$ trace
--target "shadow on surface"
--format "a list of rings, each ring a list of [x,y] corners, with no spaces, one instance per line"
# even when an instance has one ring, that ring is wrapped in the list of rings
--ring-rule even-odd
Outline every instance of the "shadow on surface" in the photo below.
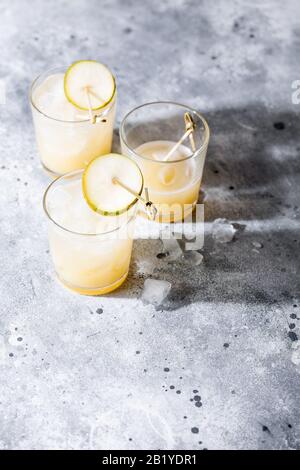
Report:
[[[205,194],[205,221],[210,222],[218,218],[226,218],[232,221],[260,221],[281,218],[297,220],[300,203],[299,198],[299,191],[293,191],[300,172],[299,156],[300,148],[299,118],[296,113],[288,112],[277,113],[267,110],[258,104],[244,109],[229,109],[212,111],[204,114],[211,128],[211,136],[203,179],[203,187]],[[162,249],[160,241],[144,240],[136,240],[130,274],[126,283],[112,296],[117,297],[140,297],[144,280],[151,275],[138,268],[141,263],[154,264],[153,278],[167,280],[172,283],[172,290],[168,297],[159,308],[166,310],[173,310],[194,302],[221,302],[270,304],[280,300],[289,301],[298,293],[296,274],[300,264],[299,255],[299,232],[293,228],[280,228],[274,223],[274,229],[260,233],[248,231],[240,231],[233,242],[215,248],[210,235],[205,235],[204,262],[199,266],[192,266],[184,261],[169,264],[167,258],[160,260],[155,257]],[[264,247],[255,253],[253,243],[258,240]]]

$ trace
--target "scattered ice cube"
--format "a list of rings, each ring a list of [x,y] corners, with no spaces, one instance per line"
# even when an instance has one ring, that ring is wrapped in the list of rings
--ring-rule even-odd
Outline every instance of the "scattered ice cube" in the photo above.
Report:
[[[146,260],[142,259],[137,261],[137,272],[140,274],[144,275],[148,275],[153,274],[155,268],[155,264],[149,260],[145,259]]]
[[[197,251],[187,251],[185,254],[185,258],[189,263],[190,264],[194,266],[197,266],[201,264],[203,260],[203,255]]]
[[[263,246],[260,242],[254,241],[253,240],[252,244],[255,248],[259,249],[263,247]]]
[[[213,222],[212,229],[212,236],[215,241],[221,243],[226,243],[231,242],[237,230],[227,219],[222,218],[218,218]]]
[[[158,307],[168,295],[171,289],[171,283],[167,281],[150,279],[149,278],[145,280],[144,287],[141,298],[144,303],[149,303]]]
[[[175,261],[182,257],[182,250],[178,242],[179,241],[175,239],[172,234],[169,234],[169,238],[167,238],[168,233],[163,234],[166,238],[162,237],[161,238],[164,248],[165,251],[168,255],[168,261]]]

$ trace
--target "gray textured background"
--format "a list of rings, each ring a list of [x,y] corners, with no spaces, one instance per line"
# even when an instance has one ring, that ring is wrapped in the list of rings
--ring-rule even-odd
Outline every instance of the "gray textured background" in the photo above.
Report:
[[[276,449],[300,448],[300,346],[298,341],[300,320],[299,267],[300,106],[291,104],[292,81],[300,78],[299,1],[199,1],[195,0],[107,1],[40,1],[2,0],[0,4],[1,81],[5,83],[7,95],[6,105],[0,105],[1,249],[0,392],[0,448],[209,449]],[[117,128],[124,113],[137,104],[154,99],[173,99],[192,105],[207,116],[212,133],[204,179],[206,222],[222,216],[243,226],[232,243],[216,248],[207,232],[202,266],[192,267],[183,261],[174,264],[155,257],[162,249],[160,240],[135,242],[131,273],[127,282],[116,293],[100,298],[81,297],[65,290],[54,280],[41,201],[48,179],[41,169],[36,150],[27,93],[31,80],[46,68],[83,58],[95,58],[107,63],[116,73],[119,91]],[[154,278],[172,281],[171,293],[160,308],[144,304],[139,297],[150,265]],[[193,390],[198,390],[202,406],[196,408]],[[284,122],[284,130],[273,128],[276,122]],[[263,243],[263,248],[255,251],[252,242]],[[114,146],[118,148],[117,131]]]

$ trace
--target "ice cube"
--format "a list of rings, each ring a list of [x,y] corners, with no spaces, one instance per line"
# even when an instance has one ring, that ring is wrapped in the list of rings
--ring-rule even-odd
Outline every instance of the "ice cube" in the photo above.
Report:
[[[259,242],[255,241],[254,242],[253,240],[252,244],[255,248],[260,249],[264,246]]]
[[[69,230],[81,233],[95,233],[97,225],[99,222],[100,217],[97,213],[90,209],[83,196],[81,186],[81,180],[69,183],[63,187],[58,187],[53,190],[49,197],[48,207],[52,219],[60,225]]]
[[[212,229],[212,237],[216,242],[221,243],[226,243],[231,242],[237,230],[227,219],[222,218],[218,218],[213,222]]]
[[[153,274],[155,268],[155,264],[152,262],[148,260],[138,260],[137,263],[137,272],[142,275],[149,275]]]
[[[49,203],[50,209],[53,210],[61,208],[66,208],[71,204],[72,198],[70,192],[63,188],[58,186],[54,189],[53,189]]]
[[[178,242],[170,232],[166,231],[161,233],[161,238],[164,248],[165,253],[168,255],[167,260],[170,261],[175,261],[182,257],[182,250]]]
[[[81,112],[67,100],[64,90],[64,74],[58,73],[49,76],[35,89],[33,97],[37,107],[45,114],[52,117],[52,118],[69,121],[75,121],[85,119],[87,118],[87,113]]]
[[[190,264],[194,266],[197,266],[201,264],[203,260],[203,255],[197,251],[187,251],[185,254],[185,258],[189,263]]]
[[[144,303],[149,303],[158,307],[168,295],[171,289],[171,283],[167,281],[160,280],[156,280],[148,278],[145,281],[143,290],[141,298]]]

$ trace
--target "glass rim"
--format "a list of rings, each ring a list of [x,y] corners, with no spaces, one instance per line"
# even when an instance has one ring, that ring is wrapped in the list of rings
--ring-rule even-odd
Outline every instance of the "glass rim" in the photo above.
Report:
[[[69,67],[61,65],[62,66],[52,67],[41,73],[33,80],[29,88],[29,100],[31,104],[35,110],[45,117],[54,121],[67,124],[79,124],[86,123],[90,122],[90,118],[79,120],[71,121],[73,120],[66,120],[55,118],[42,111],[35,103],[33,97],[33,91],[34,87],[39,79],[45,75],[45,76],[50,74],[50,72],[53,72],[59,69],[63,68],[67,69]],[[115,99],[117,87],[115,86],[113,95],[110,100],[104,108],[102,112],[97,116],[101,116],[105,111],[110,110]],[[116,85],[115,77],[109,67],[107,67],[111,74]]]
[[[80,169],[61,175],[53,180],[47,187],[44,193],[42,202],[44,211],[48,219],[58,227],[66,232],[70,233],[74,235],[88,237],[99,237],[113,233],[119,230],[129,224],[129,222],[135,218],[135,215],[132,215],[129,219],[128,217],[126,222],[115,228],[104,232],[90,233],[77,232],[69,229],[58,223],[51,215],[47,207],[47,203],[46,202],[48,194],[51,189],[58,181],[68,177],[76,176],[84,172],[84,169]],[[127,214],[129,210],[135,206],[138,201],[138,198],[136,198],[129,207],[124,213],[119,215]],[[142,191],[143,189],[143,181],[142,183]],[[119,216],[114,217],[120,217]]]
[[[126,114],[122,120],[120,126],[120,137],[121,141],[125,144],[127,148],[131,153],[139,158],[159,164],[173,164],[182,162],[191,159],[199,153],[208,146],[209,139],[210,135],[210,129],[206,120],[203,115],[191,107],[175,101],[160,100],[145,103],[135,107]],[[133,149],[129,145],[126,138],[124,129],[125,123],[129,116],[138,110],[144,107],[151,105],[156,105],[159,104],[173,105],[181,107],[197,115],[198,118],[200,119],[204,126],[205,138],[203,143],[197,150],[186,157],[178,160],[160,161],[156,160],[143,156],[139,154]]]

